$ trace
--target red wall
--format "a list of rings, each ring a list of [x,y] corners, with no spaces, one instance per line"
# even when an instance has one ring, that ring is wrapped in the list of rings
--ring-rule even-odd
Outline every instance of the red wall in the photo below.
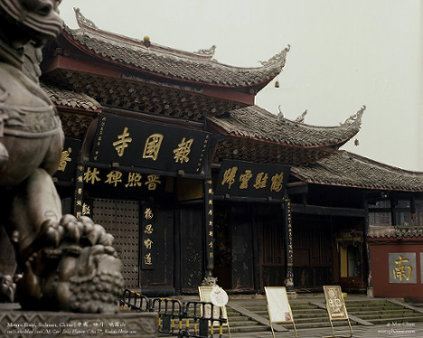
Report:
[[[370,262],[373,285],[373,291],[374,297],[409,298],[423,301],[423,284],[421,278],[421,270],[420,255],[423,251],[423,238],[416,239],[412,238],[397,240],[399,239],[385,239],[382,240],[370,239],[368,241],[370,252]],[[403,253],[401,252],[416,253],[416,283],[389,283],[389,275],[392,273],[389,267],[389,253]]]

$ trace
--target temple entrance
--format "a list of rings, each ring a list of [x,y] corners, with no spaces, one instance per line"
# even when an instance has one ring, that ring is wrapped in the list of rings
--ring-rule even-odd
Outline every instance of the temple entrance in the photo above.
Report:
[[[333,265],[334,263],[333,250],[334,237],[332,233],[332,223],[330,217],[324,216],[312,215],[294,214],[293,219],[294,272],[294,288],[306,291],[317,291],[321,292],[322,285],[334,284],[334,277]]]
[[[180,262],[175,262],[180,278],[177,277],[175,282],[179,283],[178,288],[181,293],[198,293],[198,287],[201,283],[204,276],[204,262],[203,249],[204,227],[202,226],[203,222],[203,208],[201,204],[197,206],[183,206],[180,208],[179,227],[179,238],[176,236],[177,245],[179,245],[180,257]]]
[[[285,264],[285,254],[283,214],[280,206],[270,206],[263,208],[255,216],[258,231],[259,247],[259,271],[260,289],[262,289],[266,286],[283,286],[286,273]]]
[[[252,210],[247,206],[235,203],[231,204],[218,202],[215,205],[215,216],[214,220],[215,226],[215,264],[214,273],[218,280],[219,285],[228,290],[245,291],[247,292],[255,289],[255,247],[254,242],[257,238],[254,234],[254,229],[252,223]]]
[[[339,282],[343,289],[359,289],[365,287],[363,280],[364,280],[364,271],[363,264],[364,260],[363,249],[363,237],[362,232],[356,231],[345,231],[337,234],[336,242],[338,255],[339,275]]]
[[[158,204],[153,201],[140,201],[98,198],[93,198],[93,204],[92,217],[95,222],[103,225],[105,229],[115,237],[113,244],[122,262],[122,272],[125,282],[125,287],[136,289],[141,288],[144,294],[174,294],[174,233],[173,229],[174,213],[173,208],[167,207],[166,203]],[[154,218],[146,219],[146,209],[153,211]]]

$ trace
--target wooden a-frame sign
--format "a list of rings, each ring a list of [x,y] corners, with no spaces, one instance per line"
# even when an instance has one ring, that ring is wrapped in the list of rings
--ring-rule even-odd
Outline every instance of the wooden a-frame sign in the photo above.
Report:
[[[349,338],[353,336],[353,332],[343,297],[341,287],[338,285],[331,285],[329,286],[323,286],[324,293],[326,302],[326,307],[328,314],[330,323],[332,330],[332,336],[330,337],[335,337],[335,333],[332,321],[339,320],[347,320],[350,330],[350,334]]]
[[[285,287],[265,287],[265,291],[267,302],[267,307],[269,316],[269,320],[272,333],[272,336],[275,337],[273,326],[272,323],[292,323],[294,329],[295,337],[298,337],[295,323],[293,317],[291,308],[288,299],[287,293]]]

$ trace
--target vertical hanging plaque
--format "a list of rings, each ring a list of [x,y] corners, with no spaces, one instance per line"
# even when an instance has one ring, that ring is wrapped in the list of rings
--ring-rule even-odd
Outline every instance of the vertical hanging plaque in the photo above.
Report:
[[[156,221],[155,213],[154,209],[150,205],[146,205],[142,212],[142,222],[141,250],[141,265],[142,269],[147,270],[155,269],[154,268],[156,257],[156,252],[155,248],[157,247],[158,243],[156,243],[155,232]]]

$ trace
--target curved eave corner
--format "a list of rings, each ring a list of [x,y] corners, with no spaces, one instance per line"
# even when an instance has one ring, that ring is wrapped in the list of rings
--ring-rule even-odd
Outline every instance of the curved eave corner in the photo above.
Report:
[[[277,116],[272,114],[266,110],[257,106],[251,106],[232,111],[225,116],[220,117],[216,116],[208,116],[209,125],[222,135],[242,139],[248,139],[254,142],[259,142],[270,143],[288,148],[320,149],[331,153],[337,150],[359,132],[361,125],[361,121],[365,106],[338,126],[334,127],[321,127],[308,125],[297,121],[292,121],[281,116]],[[319,138],[321,136],[315,136],[314,140],[307,137],[314,132],[318,132],[318,135],[326,134],[327,137]],[[258,126],[258,119],[267,125],[264,131]],[[303,131],[298,134],[290,134],[289,131],[294,129]],[[278,131],[277,134],[268,132],[266,130]]]

